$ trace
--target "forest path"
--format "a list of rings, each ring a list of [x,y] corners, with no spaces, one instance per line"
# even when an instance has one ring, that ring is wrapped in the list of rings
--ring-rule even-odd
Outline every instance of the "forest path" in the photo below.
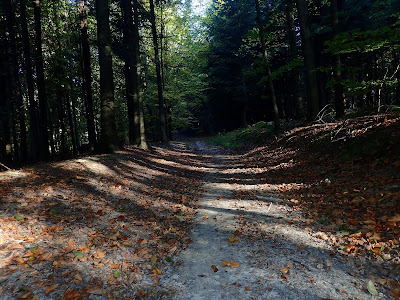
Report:
[[[371,262],[346,256],[337,255],[326,241],[322,232],[314,232],[308,227],[300,226],[305,220],[276,194],[276,186],[257,184],[252,175],[253,170],[246,169],[241,162],[240,157],[220,154],[216,148],[212,148],[197,140],[194,144],[195,152],[210,156],[205,177],[204,193],[200,202],[200,206],[195,216],[191,238],[193,242],[182,253],[174,258],[175,264],[163,275],[159,284],[168,291],[166,298],[179,299],[375,299],[367,289],[371,276],[376,280],[385,271]],[[223,266],[223,261],[230,261],[232,265]],[[380,293],[379,300],[388,296]]]

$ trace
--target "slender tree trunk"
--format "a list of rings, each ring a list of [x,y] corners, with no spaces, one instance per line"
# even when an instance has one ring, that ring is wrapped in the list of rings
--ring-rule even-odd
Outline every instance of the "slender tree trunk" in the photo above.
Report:
[[[266,43],[265,39],[263,26],[261,20],[261,14],[260,10],[259,1],[255,0],[255,4],[257,16],[257,20],[259,31],[260,39],[262,50],[262,54],[264,59],[267,66],[267,72],[268,84],[271,96],[273,107],[274,122],[275,126],[275,130],[278,130],[280,127],[279,114],[276,97],[270,66],[269,67],[268,55],[266,47]]]
[[[137,70],[136,54],[135,33],[133,15],[131,0],[122,0],[121,5],[124,17],[123,38],[126,52],[124,56],[125,62],[125,76],[126,96],[128,111],[129,135],[129,142],[136,145],[140,144],[140,135],[139,112],[139,105],[137,96],[139,87],[136,76]]]
[[[40,151],[39,155],[40,159],[47,159],[49,156],[49,135],[47,127],[48,126],[47,103],[46,91],[45,87],[44,66],[42,50],[42,38],[41,19],[41,15],[40,0],[33,0],[34,10],[35,32],[36,55],[35,53],[36,68],[37,82],[37,87],[39,103],[39,115],[40,147]]]
[[[295,28],[294,9],[294,2],[291,0],[285,0],[286,11],[285,9],[288,29],[289,54],[290,61],[293,61],[297,56],[297,40]],[[295,109],[295,117],[300,119],[304,117],[303,98],[301,89],[301,85],[300,76],[298,68],[297,68],[292,71],[293,84],[295,88],[294,95],[295,99],[294,103]]]
[[[30,128],[29,126],[30,138],[30,159],[37,160],[39,155],[40,147],[40,137],[39,126],[38,109],[34,94],[34,83],[32,67],[30,42],[29,37],[28,27],[26,13],[26,5],[25,0],[20,0],[20,14],[21,30],[23,46],[24,60],[24,69],[25,71],[27,88],[29,104],[29,120]]]
[[[341,58],[339,53],[334,56],[335,63],[334,68],[335,68],[334,73],[334,78],[335,82],[334,87],[334,100],[336,112],[336,118],[340,118],[344,116],[344,107],[343,90],[343,86],[341,83]],[[331,3],[332,25],[333,33],[336,36],[339,32],[338,7],[338,0],[332,0]]]
[[[68,151],[66,142],[66,138],[65,117],[63,103],[65,92],[62,87],[58,87],[60,88],[56,96],[57,104],[57,112],[59,121],[60,139],[60,153],[61,157],[65,157],[65,155]]]
[[[13,5],[11,0],[4,0],[5,11],[6,11],[9,35],[10,52],[11,72],[11,86],[13,93],[13,102],[16,109],[16,112],[19,124],[20,142],[20,146],[19,148],[20,152],[16,155],[19,156],[20,154],[20,159],[25,162],[28,158],[27,145],[27,139],[25,119],[24,106],[23,101],[21,84],[19,76],[19,70],[18,55],[16,41],[16,26],[15,13]],[[15,140],[14,143],[18,144],[19,140]]]
[[[112,153],[118,148],[117,141],[117,135],[115,115],[114,86],[113,78],[112,59],[111,36],[109,21],[109,0],[96,0],[97,33],[98,39],[100,73],[100,88],[101,110],[101,130],[100,151],[107,153]]]
[[[161,142],[167,142],[167,131],[165,106],[164,102],[162,86],[161,70],[159,54],[158,40],[157,35],[155,15],[154,6],[154,1],[150,0],[150,15],[152,31],[154,50],[156,68],[157,82],[158,89],[159,111],[160,124]]]
[[[6,164],[12,162],[8,150],[11,150],[10,125],[9,127],[10,112],[9,103],[10,97],[8,81],[9,76],[8,69],[8,51],[6,45],[7,41],[5,35],[0,35],[0,101],[0,161]],[[5,23],[4,19],[0,18],[0,28],[2,32],[5,32]]]
[[[69,75],[69,77],[70,95],[66,97],[66,105],[69,124],[70,129],[70,133],[73,149],[73,154],[76,155],[78,154],[79,145],[79,141],[77,125],[75,111],[76,113],[75,105],[76,97],[74,89],[73,78],[72,63],[72,59],[70,56],[68,59]],[[91,148],[90,141],[89,143],[89,148]],[[88,149],[91,151],[94,149]]]
[[[297,4],[301,38],[301,43],[303,51],[306,73],[306,78],[308,93],[308,120],[313,121],[319,112],[319,90],[317,77],[315,65],[315,57],[314,50],[311,37],[311,17],[309,14],[307,3],[307,0],[296,0]]]
[[[142,149],[147,149],[149,148],[146,137],[146,133],[144,116],[143,105],[142,89],[141,80],[141,71],[140,48],[139,23],[139,6],[137,0],[133,0],[134,24],[134,28],[135,60],[136,64],[134,67],[135,72],[134,77],[134,81],[136,84],[134,91],[137,93],[133,96],[136,97],[136,101],[138,103],[139,121],[139,130],[140,136],[139,147]]]
[[[79,5],[80,17],[81,39],[82,46],[83,64],[84,91],[85,97],[85,101],[86,115],[89,145],[90,150],[94,150],[93,149],[96,143],[96,135],[94,119],[93,103],[92,86],[92,75],[90,53],[90,48],[88,35],[87,20],[87,0],[80,0]]]

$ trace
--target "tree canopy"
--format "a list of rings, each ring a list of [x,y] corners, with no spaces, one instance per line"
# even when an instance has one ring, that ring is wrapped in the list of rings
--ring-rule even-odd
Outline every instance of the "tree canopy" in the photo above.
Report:
[[[241,1],[141,0],[35,0],[3,0],[0,9],[0,63],[1,67],[0,118],[0,162],[17,165],[31,161],[68,157],[89,151],[110,152],[128,144],[147,148],[147,143],[168,142],[176,133],[194,131],[212,134],[254,124],[259,121],[273,121],[276,129],[286,120],[305,118],[311,122],[328,113],[331,117],[343,118],[348,111],[380,111],[399,104],[400,92],[399,13],[400,1],[367,0],[277,1],[245,0]],[[199,3],[207,8],[201,12],[196,7]]]

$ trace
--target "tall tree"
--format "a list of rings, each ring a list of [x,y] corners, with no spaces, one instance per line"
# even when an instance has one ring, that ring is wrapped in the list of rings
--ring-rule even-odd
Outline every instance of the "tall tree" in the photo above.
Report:
[[[29,39],[29,35],[27,19],[26,10],[26,0],[20,0],[19,5],[20,18],[21,26],[21,33],[23,46],[24,66],[25,75],[27,87],[28,96],[29,104],[29,120],[30,128],[29,126],[30,140],[30,158],[34,160],[38,159],[38,155],[40,150],[40,135],[39,128],[38,109],[34,94],[35,93],[34,84],[33,72],[32,67],[31,48]]]
[[[334,101],[336,113],[336,118],[340,118],[344,116],[344,107],[343,90],[343,86],[341,82],[341,58],[340,54],[334,54],[334,86],[333,84],[334,91]],[[331,0],[332,29],[334,35],[336,35],[339,33],[339,29],[338,6],[338,0]]]
[[[278,130],[280,127],[279,114],[276,97],[275,90],[272,78],[271,69],[269,63],[268,54],[266,46],[265,35],[263,25],[261,19],[261,15],[259,1],[255,0],[255,4],[257,16],[257,21],[259,32],[261,46],[263,58],[265,62],[266,66],[266,70],[268,82],[269,89],[273,107],[273,114],[274,118],[275,130]]]
[[[134,24],[131,0],[121,0],[121,6],[123,13],[124,24],[123,27],[124,54],[123,56],[125,63],[124,67],[126,96],[128,112],[129,143],[138,145],[140,141],[139,106],[138,99],[138,90],[139,88],[137,78],[137,69],[136,71],[137,64],[135,36]]]
[[[167,131],[166,116],[164,100],[163,93],[162,81],[161,72],[161,67],[159,53],[158,38],[156,24],[154,4],[154,0],[150,0],[150,17],[152,32],[153,43],[155,63],[156,67],[157,85],[158,90],[159,112],[160,125],[161,139],[162,143],[167,141]]]
[[[96,135],[94,119],[93,101],[92,84],[92,72],[90,54],[90,47],[88,33],[88,15],[87,0],[80,0],[79,2],[80,22],[81,38],[83,61],[83,79],[85,99],[86,116],[89,144],[90,150],[92,150],[96,143]]]
[[[297,40],[295,28],[295,21],[294,4],[292,0],[285,0],[285,12],[286,16],[289,51],[289,58],[291,64],[297,57]],[[304,118],[303,103],[303,99],[301,90],[301,86],[300,75],[296,67],[290,74],[292,80],[289,82],[292,83],[293,81],[294,89],[292,96],[294,98],[291,102],[294,107],[295,113],[294,112],[295,117],[300,118]]]
[[[20,159],[23,161],[26,161],[28,156],[26,128],[25,117],[24,111],[21,85],[19,75],[19,67],[17,47],[16,40],[16,26],[15,13],[13,4],[11,0],[6,0],[2,3],[4,3],[7,19],[9,36],[11,71],[11,87],[13,91],[13,106],[16,108],[18,116],[19,124],[20,140],[20,153],[16,153],[17,156],[21,155]],[[14,140],[14,145],[18,144],[19,141]]]
[[[39,121],[40,137],[40,148],[39,159],[47,159],[49,155],[49,140],[48,127],[47,100],[45,84],[44,67],[43,55],[42,48],[42,39],[41,16],[41,7],[40,0],[33,0],[34,12],[35,34],[35,44],[36,48],[35,59],[36,68],[37,84],[37,88],[39,103],[39,113],[40,117]]]
[[[143,149],[148,149],[149,147],[147,143],[145,124],[143,106],[142,88],[141,81],[141,71],[140,48],[139,23],[139,5],[138,0],[133,0],[134,25],[133,32],[134,30],[134,44],[135,58],[134,63],[135,61],[134,68],[134,85],[135,83],[134,90],[135,94],[134,95],[135,101],[138,105],[139,119],[139,131],[140,137],[138,146]]]
[[[308,111],[308,118],[310,121],[315,119],[315,118],[319,112],[319,90],[317,77],[315,65],[315,57],[313,45],[312,41],[311,24],[311,16],[308,10],[307,0],[296,0],[298,12],[299,25],[300,25],[301,42],[303,53],[306,72],[306,78],[308,94],[308,103],[307,107]]]
[[[112,153],[118,148],[117,141],[117,135],[115,113],[114,86],[113,76],[112,59],[111,36],[109,21],[109,0],[96,0],[97,35],[98,39],[99,60],[100,70],[100,90],[101,112],[101,128],[100,151],[107,153]]]

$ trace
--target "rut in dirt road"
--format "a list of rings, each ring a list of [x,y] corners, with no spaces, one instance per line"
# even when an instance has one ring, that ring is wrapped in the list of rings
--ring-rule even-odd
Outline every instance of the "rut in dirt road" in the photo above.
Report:
[[[192,231],[192,244],[178,256],[174,258],[175,264],[168,270],[159,283],[161,287],[167,290],[167,298],[178,299],[374,299],[367,287],[371,278],[386,277],[388,271],[380,265],[364,260],[335,254],[320,232],[313,232],[310,228],[298,226],[303,220],[300,214],[285,204],[276,192],[277,186],[257,184],[253,179],[251,172],[241,166],[239,156],[218,154],[218,150],[209,148],[200,142],[196,142],[195,147],[198,153],[210,156],[204,181],[205,190],[197,213],[194,219],[194,227]],[[238,199],[237,194],[253,191],[257,195],[256,199]],[[379,292],[378,299],[391,299]]]

